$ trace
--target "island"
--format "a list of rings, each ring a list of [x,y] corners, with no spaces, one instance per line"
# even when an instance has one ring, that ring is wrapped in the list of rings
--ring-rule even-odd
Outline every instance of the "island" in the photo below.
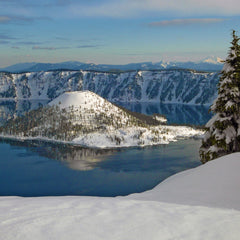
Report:
[[[65,92],[44,106],[26,113],[25,115],[12,118],[4,125],[0,127],[0,136],[6,138],[13,138],[23,140],[32,140],[36,139],[46,141],[53,141],[80,145],[88,147],[105,148],[140,146],[167,144],[180,138],[203,135],[203,130],[185,126],[170,126],[165,124],[166,119],[158,115],[149,116],[142,114],[132,112],[108,101],[96,94],[90,91],[76,91],[74,92]]]

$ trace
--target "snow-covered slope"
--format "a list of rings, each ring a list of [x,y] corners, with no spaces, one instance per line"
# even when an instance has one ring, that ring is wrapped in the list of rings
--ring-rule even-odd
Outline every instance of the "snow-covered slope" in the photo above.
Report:
[[[85,108],[87,111],[87,109],[91,109],[96,110],[94,111],[100,110],[106,105],[110,110],[114,112],[118,111],[118,107],[115,106],[98,95],[90,91],[87,90],[85,91],[65,92],[65,93],[56,98],[47,104],[50,106],[58,105],[61,109],[72,107],[76,108],[81,107]]]
[[[28,112],[25,116],[12,119],[0,128],[1,135],[7,137],[14,137],[24,139],[32,139],[37,138],[79,144],[84,146],[101,148],[116,147],[142,146],[149,145],[166,144],[171,141],[175,141],[179,138],[203,134],[203,131],[194,129],[189,127],[179,126],[172,126],[160,125],[165,119],[147,116],[135,113],[122,109],[111,103],[94,93],[89,91],[78,91],[76,92],[67,92],[61,95],[49,103],[47,107]]]
[[[202,104],[211,104],[217,95],[217,86],[219,79],[219,73],[202,73],[186,70],[164,70],[162,71],[135,71],[131,72],[117,73],[86,71],[59,71],[16,74],[4,73],[0,73],[0,98],[35,99],[53,99],[64,92],[69,91],[89,90],[96,93],[101,96],[110,101],[131,102],[161,102],[165,103]]]
[[[228,155],[209,162],[194,169],[191,169],[177,174],[169,178],[153,189],[142,194],[136,194],[132,195],[132,199],[150,200],[184,204],[193,205],[202,205],[212,207],[227,208],[240,210],[240,192],[239,190],[240,176],[239,172],[240,168],[240,153],[234,153],[229,155]]]
[[[43,240],[47,239],[58,240],[78,239],[85,240],[92,239],[96,240],[109,239],[144,240],[148,239],[155,240],[168,240],[172,239],[185,240],[238,240],[240,235],[239,225],[240,221],[240,194],[238,185],[240,178],[236,173],[240,167],[240,153],[235,153],[215,160],[197,168],[180,173],[159,184],[152,192],[147,200],[146,193],[138,194],[138,199],[132,199],[132,196],[112,198],[86,197],[55,197],[33,198],[7,197],[0,197],[0,239],[9,240]],[[192,206],[192,198],[203,195],[205,196],[198,199],[197,206]],[[161,202],[163,196],[171,202],[176,203]],[[186,194],[184,206],[182,202],[183,195]],[[210,187],[206,186],[207,179],[209,179]],[[173,190],[180,194],[173,195]],[[209,207],[210,201],[213,207]],[[190,188],[192,192],[189,196]],[[222,170],[227,167],[226,171]]]

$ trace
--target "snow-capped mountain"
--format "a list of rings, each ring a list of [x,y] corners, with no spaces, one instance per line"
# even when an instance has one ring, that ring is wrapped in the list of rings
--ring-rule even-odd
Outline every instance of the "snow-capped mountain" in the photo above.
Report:
[[[209,56],[211,57],[208,57],[202,60],[202,62],[210,63],[215,64],[223,64],[224,60],[221,58],[213,56]]]
[[[75,92],[66,92],[61,95],[49,103],[48,106],[31,111],[21,117],[17,117],[8,121],[4,126],[0,127],[0,132],[2,137],[7,137],[21,139],[39,139],[44,140],[78,144],[83,146],[103,148],[116,147],[143,146],[149,145],[166,144],[180,137],[188,137],[204,133],[200,130],[196,130],[189,127],[182,127],[161,125],[162,118],[139,115],[123,109],[111,103],[94,93],[89,91],[77,91]]]
[[[56,71],[29,73],[15,74],[0,72],[0,98],[5,99],[35,99],[39,100],[44,99],[53,99],[67,91],[89,90],[96,93],[108,100],[114,102],[153,102],[170,103],[193,104],[199,105],[203,104],[207,105],[211,104],[217,95],[217,86],[219,79],[219,73],[203,73],[187,70],[164,70],[160,71],[135,71],[120,73],[116,73],[89,71]]]
[[[223,67],[223,59],[213,56],[209,56],[211,57],[204,58],[203,60],[195,62],[191,61],[185,62],[170,62],[163,64],[165,63],[161,64],[164,65],[166,69],[173,68],[189,69],[193,69],[199,71],[205,71],[209,72],[213,71],[221,71]]]
[[[122,65],[97,64],[91,63],[84,63],[76,61],[72,61],[57,63],[23,63],[17,64],[4,68],[0,69],[0,71],[6,71],[15,73],[20,72],[32,72],[45,71],[66,69],[67,70],[84,70],[107,71],[118,71],[141,70],[157,70],[177,68],[186,69],[192,69],[198,71],[219,71],[222,69],[223,65],[220,58],[216,57],[209,57],[198,62],[178,62],[174,61],[170,62],[165,61],[161,61],[154,63],[151,62],[133,63]]]

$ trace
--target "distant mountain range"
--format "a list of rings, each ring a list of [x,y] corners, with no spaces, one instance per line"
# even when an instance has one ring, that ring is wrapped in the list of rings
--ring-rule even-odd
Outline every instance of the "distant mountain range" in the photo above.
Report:
[[[115,72],[120,71],[143,70],[152,70],[175,69],[192,69],[198,71],[206,71],[210,72],[221,71],[223,64],[222,59],[215,57],[210,57],[198,62],[169,62],[161,61],[156,63],[148,62],[137,63],[133,63],[122,65],[95,64],[93,63],[84,63],[76,61],[72,61],[57,63],[38,63],[34,62],[30,63],[21,63],[9,66],[5,68],[0,69],[0,71],[5,71],[14,73],[25,72],[51,71],[54,70],[81,70],[108,71],[106,72],[113,71]]]

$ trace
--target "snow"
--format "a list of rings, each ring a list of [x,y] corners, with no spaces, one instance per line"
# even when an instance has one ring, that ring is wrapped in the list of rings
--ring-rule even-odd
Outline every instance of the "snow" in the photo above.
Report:
[[[155,126],[146,125],[141,127],[132,116],[113,104],[93,92],[87,90],[85,91],[66,92],[56,98],[48,104],[51,107],[57,106],[64,111],[66,115],[69,111],[72,116],[68,126],[71,125],[80,124],[88,131],[80,132],[71,140],[56,139],[52,137],[43,136],[39,133],[33,137],[31,134],[24,137],[24,135],[20,133],[19,135],[10,135],[7,133],[2,133],[0,137],[7,138],[11,138],[25,140],[31,140],[56,141],[65,143],[76,144],[88,147],[101,148],[112,148],[156,145],[163,144],[167,144],[172,141],[176,141],[181,138],[186,138],[196,136],[203,135],[204,131],[184,126],[173,126],[161,125],[161,123],[166,121],[166,119],[157,115],[153,117],[159,121],[159,125]],[[44,125],[40,125],[34,128],[44,129],[49,128],[50,121],[46,118]],[[109,119],[108,123],[98,122],[101,115]],[[95,130],[90,130],[94,128],[95,126]]]
[[[47,142],[51,142],[69,144],[78,145],[86,147],[103,149],[112,148],[138,147],[153,146],[153,145],[168,144],[174,142],[180,139],[190,138],[193,137],[198,138],[202,138],[203,134],[203,131],[183,126],[161,126],[162,130],[157,134],[153,131],[159,131],[158,127],[153,127],[149,129],[143,128],[132,127],[116,129],[112,129],[110,128],[103,132],[94,132],[80,135],[71,141],[53,139],[41,136],[33,137],[25,137],[22,135],[17,136],[5,134],[0,134],[1,138],[11,139],[23,141],[28,140],[38,140]],[[118,139],[122,140],[119,144]]]
[[[223,70],[221,70],[227,73],[233,71],[234,69],[231,65],[226,62],[225,63],[223,67]],[[222,84],[226,82],[229,80],[226,78],[225,82],[223,81],[220,83]],[[235,55],[235,52],[233,52],[231,53]]]
[[[225,132],[226,140],[226,144],[230,144],[235,138],[237,135],[235,128],[232,126],[230,126],[226,128],[224,132]]]
[[[208,128],[210,128],[213,124],[215,121],[220,120],[220,118],[219,113],[216,113],[206,124],[205,126]]]
[[[94,71],[60,71],[36,72],[16,74],[12,74],[0,73],[0,97],[4,98],[6,93],[11,87],[15,90],[7,97],[14,99],[37,100],[52,99],[67,91],[85,90],[89,89],[111,101],[118,102],[128,102],[177,103],[199,105],[210,105],[217,92],[217,85],[219,78],[218,73],[201,73],[187,70],[139,71],[119,73],[106,73]],[[208,98],[205,91],[210,91]],[[197,92],[194,94],[191,92]]]
[[[83,106],[87,109],[93,108],[96,109],[96,105],[98,104],[101,106],[103,105],[105,101],[103,98],[92,92],[87,90],[83,91],[78,91],[70,92],[66,92],[53,100],[48,105],[52,106],[55,105],[59,105],[59,106],[61,109],[66,108],[68,108],[72,106],[75,107]]]
[[[240,165],[240,153],[235,153],[215,160],[194,169],[185,171],[169,178],[150,191],[124,197],[108,198],[71,196],[59,197],[26,198],[16,197],[0,197],[0,240],[11,240],[42,240],[49,239],[53,240],[78,239],[84,240],[99,239],[110,240],[114,239],[139,240],[154,239],[168,240],[172,239],[185,240],[211,240],[215,239],[222,240],[238,240],[240,235],[240,194],[239,187],[240,177],[239,173]]]
[[[218,63],[222,64],[224,61],[222,58],[214,56],[209,56],[211,57],[206,58],[201,62],[204,62],[214,64],[220,64]]]
[[[153,117],[160,122],[165,123],[167,122],[167,119],[164,117],[156,115],[156,116]]]
[[[239,173],[240,165],[240,153],[233,153],[219,158],[193,169],[182,172],[170,177],[152,190],[146,192],[141,194],[133,194],[134,198],[138,199],[159,201],[195,205],[201,205],[211,207],[226,208],[240,210],[240,194],[239,187],[240,177]]]
[[[88,147],[105,148],[133,147],[136,146],[146,146],[163,144],[167,144],[173,141],[177,141],[178,139],[185,138],[202,135],[203,131],[193,129],[188,127],[180,126],[179,127],[175,126],[161,126],[161,130],[159,134],[155,134],[154,130],[159,131],[159,127],[153,127],[149,129],[137,127],[131,127],[109,130],[103,133],[97,132],[81,135],[73,140],[73,143]],[[119,143],[113,139],[121,139],[121,143]]]

